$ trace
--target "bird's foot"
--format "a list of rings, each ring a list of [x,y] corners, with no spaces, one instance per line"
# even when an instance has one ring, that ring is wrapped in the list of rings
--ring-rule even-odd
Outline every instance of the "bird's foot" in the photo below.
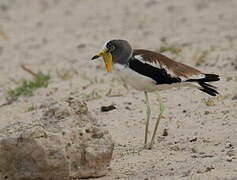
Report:
[[[148,148],[150,151],[152,149],[153,145],[153,143],[149,143]]]
[[[143,149],[147,150],[151,150],[152,148],[152,144],[150,143],[146,144],[144,144]]]
[[[143,149],[148,149],[148,144],[144,144]]]

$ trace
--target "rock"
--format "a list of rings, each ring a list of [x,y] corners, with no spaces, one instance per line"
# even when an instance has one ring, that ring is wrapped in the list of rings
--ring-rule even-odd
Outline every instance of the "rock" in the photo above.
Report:
[[[232,158],[228,156],[226,158],[227,163],[228,162],[232,162]]]
[[[165,128],[163,132],[162,136],[168,136],[168,129]]]
[[[190,139],[189,142],[196,142],[197,141],[197,137]]]
[[[39,119],[34,119],[32,123],[28,124],[24,123],[18,123],[10,125],[1,130],[0,131],[0,179],[25,180],[35,180],[33,179],[47,180],[51,179],[56,180],[66,180],[72,178],[77,178],[96,177],[106,175],[112,156],[114,146],[110,136],[107,131],[101,129],[88,111],[86,104],[72,98],[68,98],[68,99],[42,106],[42,108],[38,110],[37,115],[39,115]],[[31,115],[35,117],[36,113]]]
[[[192,153],[197,153],[197,149],[194,147],[192,148],[191,149]]]
[[[235,155],[235,151],[231,149],[230,151],[229,149],[226,153],[226,155],[230,157],[234,157]]]
[[[108,105],[110,106],[102,106],[101,108],[101,112],[107,112],[115,109],[117,108],[113,105]]]
[[[232,98],[232,100],[237,100],[237,94],[235,94]]]

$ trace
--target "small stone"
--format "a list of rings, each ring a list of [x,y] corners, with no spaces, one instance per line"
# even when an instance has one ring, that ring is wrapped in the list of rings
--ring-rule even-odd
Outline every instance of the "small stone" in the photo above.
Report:
[[[205,104],[208,106],[215,106],[216,105],[213,99],[209,98],[210,99],[205,100]]]
[[[206,156],[205,154],[199,157],[204,158],[211,158],[215,156],[213,155],[207,154]]]
[[[131,108],[129,106],[125,106],[125,109],[131,111]]]
[[[86,44],[81,44],[77,45],[78,50],[79,49],[87,47],[86,46]]]
[[[168,136],[168,130],[165,128],[162,135],[164,136]]]
[[[192,153],[197,153],[197,150],[195,148],[191,148]]]
[[[124,102],[124,104],[131,105],[132,105],[132,102]]]
[[[235,94],[232,98],[232,100],[237,100],[237,94]]]
[[[194,138],[189,140],[189,142],[193,142],[197,141],[197,137]]]
[[[203,173],[199,170],[197,170],[196,173],[201,174],[199,173]]]
[[[235,154],[233,150],[230,150],[226,152],[226,155],[230,157],[236,156],[235,155]]]
[[[115,109],[117,108],[113,105],[108,105],[110,106],[102,106],[101,108],[101,112],[107,112]]]
[[[213,145],[216,146],[217,146],[221,144],[222,143],[218,142]]]
[[[215,169],[215,168],[211,166],[212,167],[206,167],[205,172],[208,172],[214,169]]]
[[[228,162],[232,162],[232,158],[231,157],[227,157],[226,160]]]
[[[231,143],[227,143],[225,147],[228,148],[233,148],[233,145]]]
[[[174,151],[180,151],[180,146],[179,148],[176,144],[176,146],[172,146],[170,149]]]

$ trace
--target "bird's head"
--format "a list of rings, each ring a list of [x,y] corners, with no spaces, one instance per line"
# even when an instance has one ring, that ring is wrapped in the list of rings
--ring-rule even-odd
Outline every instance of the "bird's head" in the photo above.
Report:
[[[111,41],[107,41],[103,47],[103,50],[99,52],[99,53],[92,57],[92,60],[96,59],[100,57],[103,57],[107,72],[110,72],[113,63],[126,64],[127,64],[129,59],[132,55],[132,49],[128,41],[124,40],[109,40]]]

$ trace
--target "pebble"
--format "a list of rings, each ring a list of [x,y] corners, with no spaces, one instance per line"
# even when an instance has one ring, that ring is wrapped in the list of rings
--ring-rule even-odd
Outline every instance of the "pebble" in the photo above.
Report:
[[[232,158],[228,156],[226,159],[227,162],[232,162]]]

